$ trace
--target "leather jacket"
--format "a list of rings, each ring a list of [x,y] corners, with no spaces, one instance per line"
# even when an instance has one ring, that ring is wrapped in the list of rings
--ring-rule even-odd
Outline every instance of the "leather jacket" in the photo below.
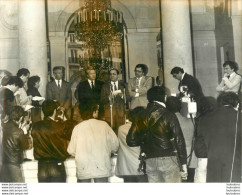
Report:
[[[149,103],[145,111],[145,120],[140,124],[133,123],[126,138],[127,144],[131,147],[137,146],[141,146],[142,151],[146,153],[146,158],[153,158],[160,157],[175,156],[174,150],[177,149],[179,159],[181,164],[186,164],[187,155],[186,151],[185,142],[181,129],[179,122],[175,114],[171,113],[163,106],[156,102],[151,102],[153,103]],[[171,139],[174,138],[173,145]]]
[[[49,161],[47,160],[64,161],[69,155],[67,152],[67,147],[69,143],[70,136],[67,135],[71,133],[67,132],[73,130],[74,124],[73,125],[67,124],[68,120],[67,122],[55,121],[49,118],[46,118],[42,121],[40,121],[33,124],[32,133],[33,140],[34,154],[34,158],[38,160]]]
[[[3,163],[16,164],[21,164],[23,161],[23,150],[29,149],[29,144],[28,140],[24,134],[23,130],[19,129],[17,124],[12,121],[6,122],[8,123],[3,124]]]

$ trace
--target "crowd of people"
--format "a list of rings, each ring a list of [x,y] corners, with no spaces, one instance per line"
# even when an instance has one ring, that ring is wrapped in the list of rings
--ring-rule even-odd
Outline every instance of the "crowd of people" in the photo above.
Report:
[[[3,75],[1,79],[0,98],[1,113],[0,182],[24,182],[21,166],[23,162],[31,160],[25,155],[25,151],[32,148],[34,159],[38,161],[38,182],[66,182],[66,168],[64,163],[67,158],[75,158],[77,182],[108,182],[112,174],[111,157],[117,157],[115,175],[124,179],[124,182],[167,182],[171,183],[188,182],[241,182],[241,120],[239,92],[241,83],[241,76],[236,73],[238,69],[235,62],[228,61],[223,64],[225,74],[221,82],[216,89],[219,94],[216,102],[214,98],[204,96],[199,81],[187,73],[180,67],[174,67],[171,71],[171,75],[179,81],[178,88],[180,93],[175,96],[168,96],[166,88],[162,86],[155,86],[153,78],[147,75],[148,69],[145,64],[138,64],[135,68],[135,77],[130,79],[127,85],[119,80],[119,72],[116,68],[109,71],[109,80],[105,83],[97,79],[96,69],[89,67],[86,71],[86,80],[79,83],[76,88],[74,95],[77,101],[76,105],[72,104],[71,84],[63,79],[63,71],[61,67],[54,67],[53,72],[53,80],[47,83],[46,90],[46,97],[42,97],[38,90],[41,80],[39,76],[30,76],[30,71],[24,68],[19,69],[16,76]],[[191,112],[189,106],[191,102],[198,106],[195,112]]]

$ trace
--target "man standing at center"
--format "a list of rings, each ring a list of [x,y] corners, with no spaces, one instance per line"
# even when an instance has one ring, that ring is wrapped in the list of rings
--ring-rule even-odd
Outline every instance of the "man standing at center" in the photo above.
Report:
[[[83,107],[91,102],[94,102],[98,104],[100,103],[101,88],[103,83],[101,81],[97,80],[96,79],[96,71],[93,67],[89,66],[87,70],[86,69],[87,80],[79,83],[77,86],[75,93],[75,96],[79,104],[79,106],[82,110]]]
[[[102,88],[101,95],[101,101],[104,106],[104,115],[105,121],[106,121],[111,124],[111,108],[110,108],[112,105],[112,127],[116,133],[119,126],[123,125],[125,122],[125,104],[128,97],[127,96],[127,90],[125,90],[125,86],[123,82],[118,80],[119,76],[119,71],[116,69],[111,69],[109,72],[110,77],[110,81],[104,84]]]
[[[130,79],[128,83],[128,91],[130,95],[131,99],[131,102],[130,109],[134,109],[136,107],[141,106],[146,107],[148,103],[147,97],[146,96],[147,92],[152,86],[152,79],[150,76],[146,76],[148,72],[148,69],[146,65],[144,64],[137,64],[135,68],[135,77]]]

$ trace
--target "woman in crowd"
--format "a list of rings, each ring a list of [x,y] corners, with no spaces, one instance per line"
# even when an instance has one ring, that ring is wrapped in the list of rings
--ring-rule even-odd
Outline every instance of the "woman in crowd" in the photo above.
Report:
[[[41,95],[38,89],[40,85],[40,77],[38,76],[33,76],[29,78],[27,84],[28,85],[27,94],[28,96],[37,97],[41,97]],[[31,109],[31,116],[32,122],[36,122],[41,120],[41,106],[43,102],[43,100],[32,100],[32,105],[35,107]]]

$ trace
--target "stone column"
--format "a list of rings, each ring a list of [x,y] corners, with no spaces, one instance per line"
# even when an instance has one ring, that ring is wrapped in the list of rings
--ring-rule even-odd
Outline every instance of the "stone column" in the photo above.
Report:
[[[238,73],[242,74],[242,4],[241,0],[236,0],[232,1],[232,14],[231,19],[232,17],[233,33],[234,43],[235,61],[238,63],[239,69]]]
[[[47,82],[47,74],[48,70],[47,65],[47,49],[46,28],[45,5],[45,0],[19,0],[19,56],[20,68],[25,68],[29,69],[31,76],[36,75],[40,76],[41,80],[41,85],[39,89],[41,95],[45,97],[45,90]]]
[[[178,93],[178,86],[179,82],[173,78],[170,72],[173,67],[178,66],[182,67],[186,73],[193,75],[193,65],[192,58],[191,39],[190,20],[189,9],[189,5],[188,0],[161,0],[162,24],[163,49],[164,63],[164,72],[165,86],[169,89],[171,93]]]

